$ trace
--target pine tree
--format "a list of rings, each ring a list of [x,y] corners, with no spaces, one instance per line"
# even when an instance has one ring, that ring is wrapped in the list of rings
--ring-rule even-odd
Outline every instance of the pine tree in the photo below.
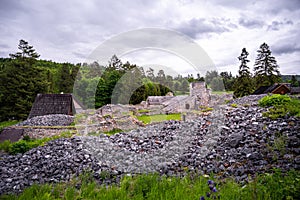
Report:
[[[28,44],[28,42],[22,39],[19,42],[18,49],[21,51],[14,54],[9,54],[11,58],[17,59],[20,58],[24,59],[25,58],[35,59],[39,58],[40,55],[37,53],[36,53],[34,48]]]
[[[275,83],[280,81],[280,76],[279,67],[275,58],[271,55],[271,51],[266,43],[264,43],[259,47],[261,48],[257,51],[258,53],[255,63],[254,68],[254,76],[256,83],[256,87],[263,86],[273,85]]]
[[[1,103],[0,110],[1,115],[0,120],[19,119],[25,119],[28,115],[32,105],[37,93],[42,93],[47,92],[49,83],[47,79],[48,71],[38,67],[34,66],[35,61],[39,56],[35,51],[32,46],[29,46],[27,41],[20,40],[19,49],[21,51],[14,54],[10,54],[12,60],[6,64],[5,68],[0,73],[0,90],[1,92],[0,105]]]
[[[240,97],[244,96],[249,95],[253,92],[253,83],[250,71],[248,66],[247,65],[248,62],[250,62],[247,58],[249,54],[246,49],[247,48],[243,48],[242,51],[241,55],[238,58],[241,63],[239,67],[239,71],[238,72],[239,74],[235,82],[234,87],[234,96],[236,97]]]

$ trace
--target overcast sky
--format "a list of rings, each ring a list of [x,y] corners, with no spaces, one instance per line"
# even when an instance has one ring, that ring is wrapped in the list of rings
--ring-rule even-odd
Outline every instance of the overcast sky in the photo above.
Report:
[[[244,46],[250,54],[250,61],[249,65],[252,69],[257,54],[256,51],[264,41],[268,44],[279,65],[282,74],[300,74],[300,0],[278,0],[256,1],[249,0],[245,1],[209,0],[205,1],[179,0],[156,1],[152,0],[127,0],[123,1],[99,0],[0,0],[0,57],[8,57],[8,53],[13,53],[17,51],[18,40],[23,39],[30,42],[41,56],[40,58],[60,62],[82,63],[103,42],[122,33],[136,29],[151,27],[173,30],[186,35],[194,40],[197,44],[203,48],[212,60],[219,71],[231,71],[236,74],[239,64],[238,58]],[[185,73],[189,72],[188,64],[173,55],[167,55],[167,53],[148,49],[121,56],[122,61],[128,60],[132,63],[143,65],[152,64],[171,65],[176,70]]]

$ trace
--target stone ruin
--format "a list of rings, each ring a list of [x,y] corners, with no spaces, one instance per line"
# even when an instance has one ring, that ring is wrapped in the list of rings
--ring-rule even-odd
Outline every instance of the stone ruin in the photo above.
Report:
[[[146,101],[147,102],[143,103],[144,107],[152,111],[151,115],[152,114],[173,113],[177,113],[189,110],[198,110],[200,106],[209,106],[211,93],[210,95],[210,89],[207,89],[206,84],[205,82],[192,82],[194,83],[190,83],[190,94],[188,95],[172,96],[149,96]]]

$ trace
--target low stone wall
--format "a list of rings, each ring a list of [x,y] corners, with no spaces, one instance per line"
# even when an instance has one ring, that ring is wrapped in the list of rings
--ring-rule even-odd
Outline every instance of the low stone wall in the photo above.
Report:
[[[24,128],[23,130],[24,136],[28,136],[27,135],[31,138],[38,139],[46,137],[52,137],[58,135],[59,135],[64,132],[70,131],[74,131],[76,130],[75,127],[73,128]]]

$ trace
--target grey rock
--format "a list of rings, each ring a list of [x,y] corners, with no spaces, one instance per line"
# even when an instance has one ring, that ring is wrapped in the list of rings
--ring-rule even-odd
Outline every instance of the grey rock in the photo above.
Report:
[[[235,133],[229,136],[231,137],[228,139],[228,143],[231,147],[236,148],[239,144],[242,139],[243,139],[243,135],[238,133]]]

